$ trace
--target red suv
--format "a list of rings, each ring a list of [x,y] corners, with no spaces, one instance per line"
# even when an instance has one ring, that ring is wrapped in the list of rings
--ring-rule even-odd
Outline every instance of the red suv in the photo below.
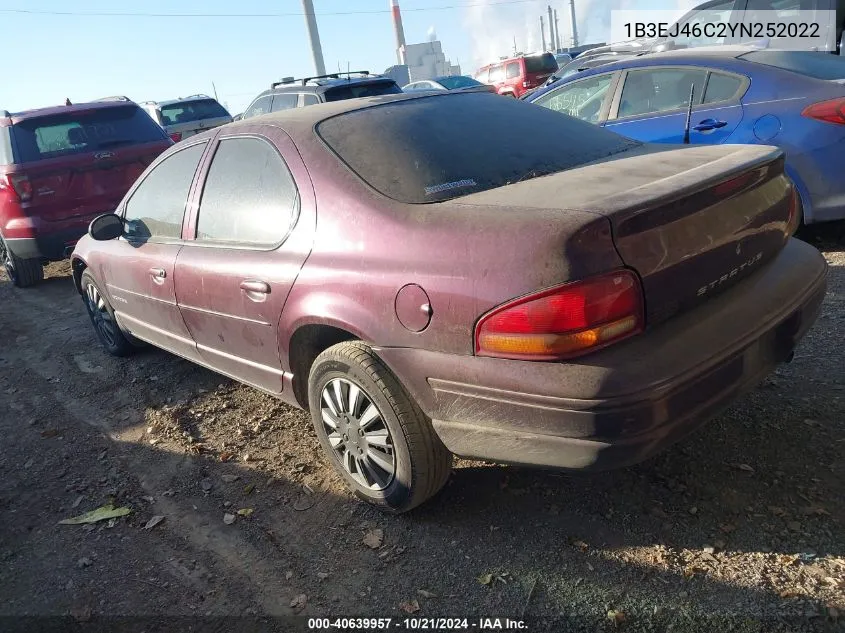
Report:
[[[28,287],[43,279],[43,263],[67,257],[94,217],[113,210],[136,179],[159,154],[173,143],[161,128],[135,103],[123,96],[103,101],[38,109],[13,114],[0,110],[0,258],[11,281],[18,287]]]
[[[558,65],[554,56],[550,53],[523,55],[485,66],[479,69],[475,75],[475,79],[483,83],[493,85],[499,94],[519,98],[527,91],[541,86],[549,76],[558,70]]]

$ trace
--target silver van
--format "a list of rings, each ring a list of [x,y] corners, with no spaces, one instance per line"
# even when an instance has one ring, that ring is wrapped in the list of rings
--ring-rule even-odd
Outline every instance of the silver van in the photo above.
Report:
[[[202,94],[182,98],[158,102],[152,101],[138,103],[166,132],[176,142],[208,129],[232,122],[233,118],[229,112],[213,98]]]

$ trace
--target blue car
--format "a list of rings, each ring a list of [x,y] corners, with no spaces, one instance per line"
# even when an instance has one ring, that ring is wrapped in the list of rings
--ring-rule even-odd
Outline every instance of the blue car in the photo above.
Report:
[[[804,224],[845,219],[845,57],[810,52],[722,46],[671,51],[641,56],[602,65],[561,79],[530,94],[527,101],[600,125],[633,139],[657,143],[683,143],[691,91],[693,102],[689,133],[689,144],[735,143],[776,145],[786,151],[786,170],[795,183],[802,202]]]

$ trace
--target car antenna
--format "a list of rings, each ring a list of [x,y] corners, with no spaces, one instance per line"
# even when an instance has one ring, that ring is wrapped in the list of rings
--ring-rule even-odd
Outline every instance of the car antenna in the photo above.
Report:
[[[690,144],[690,130],[691,114],[693,105],[694,93],[695,86],[693,83],[690,90],[690,95],[686,118],[684,135],[683,144]]]

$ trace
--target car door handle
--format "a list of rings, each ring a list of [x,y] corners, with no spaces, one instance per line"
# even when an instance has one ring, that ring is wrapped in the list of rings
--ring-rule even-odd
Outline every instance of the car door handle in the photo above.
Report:
[[[694,130],[699,131],[707,131],[723,127],[727,125],[727,122],[710,118],[712,119],[706,119],[702,121],[697,125],[693,127]]]
[[[163,268],[154,267],[149,270],[150,275],[155,278],[163,279],[166,278],[166,272]]]
[[[261,294],[270,294],[270,286],[265,282],[258,280],[248,279],[250,280],[245,280],[240,283],[240,288],[244,291]]]

